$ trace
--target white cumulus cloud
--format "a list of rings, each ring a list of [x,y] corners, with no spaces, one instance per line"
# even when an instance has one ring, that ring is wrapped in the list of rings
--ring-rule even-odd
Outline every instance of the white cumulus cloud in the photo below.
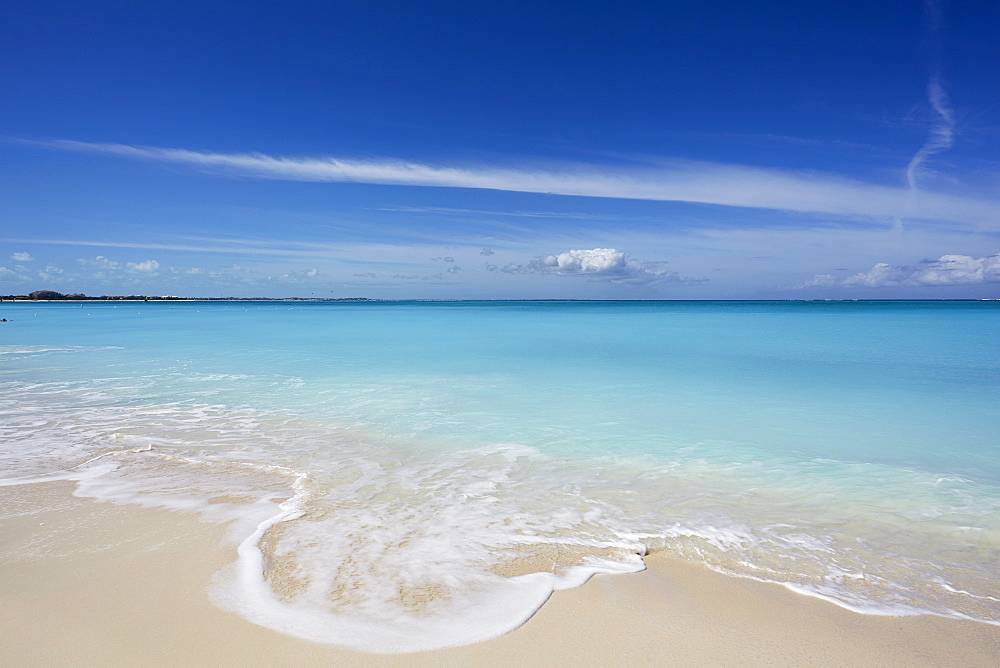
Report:
[[[15,261],[22,262],[30,262],[36,260],[33,256],[26,252],[16,252],[11,255],[11,259]]]
[[[877,263],[868,271],[859,273],[842,280],[835,279],[832,275],[824,274],[817,275],[799,286],[800,288],[838,286],[867,287],[938,286],[976,285],[991,283],[1000,283],[1000,252],[991,256],[977,257],[955,254],[943,255],[936,259],[927,259],[913,265],[902,265],[896,266],[886,263]]]
[[[618,283],[638,283],[677,282],[688,283],[699,282],[705,279],[694,279],[680,276],[677,272],[663,270],[665,262],[657,261],[645,261],[630,257],[625,252],[612,248],[596,248],[567,250],[557,254],[541,256],[524,265],[508,264],[499,270],[503,272],[514,274],[550,274],[564,276],[583,276],[598,280],[605,280]]]
[[[158,272],[160,265],[158,261],[152,259],[136,263],[134,262],[127,262],[127,268],[132,272],[152,274]]]
[[[845,279],[844,284],[849,285],[877,287],[888,286],[932,286],[967,285],[1000,282],[1000,253],[991,256],[977,257],[962,255],[943,255],[935,260],[926,260],[915,265],[901,266],[893,266],[886,263],[878,263],[867,272],[860,273]]]
[[[828,274],[817,274],[811,279],[797,286],[798,288],[821,287],[827,287],[841,284],[840,282],[835,276]]]
[[[57,278],[66,272],[61,268],[52,264],[48,264],[43,271],[38,272],[39,277],[44,280],[52,280]]]
[[[539,266],[543,270],[565,275],[572,274],[602,274],[606,275],[623,273],[628,266],[625,253],[616,249],[598,248],[589,250],[568,250],[556,255],[544,256],[537,261]]]
[[[85,269],[93,269],[92,278],[99,279],[106,279],[111,277],[117,275],[122,266],[119,262],[111,260],[104,256],[96,256],[94,259],[82,258],[76,260]]]
[[[103,256],[97,256],[93,259],[89,259],[81,258],[76,261],[82,265],[106,271],[117,269],[122,265],[120,263],[109,259]]]

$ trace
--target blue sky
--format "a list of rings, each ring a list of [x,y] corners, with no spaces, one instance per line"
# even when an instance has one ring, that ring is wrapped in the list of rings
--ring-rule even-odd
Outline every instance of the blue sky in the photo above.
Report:
[[[216,296],[426,298],[1000,298],[1000,7],[991,2],[689,3],[249,2],[37,2],[0,6],[0,82],[0,295],[46,289],[95,295],[129,293]]]

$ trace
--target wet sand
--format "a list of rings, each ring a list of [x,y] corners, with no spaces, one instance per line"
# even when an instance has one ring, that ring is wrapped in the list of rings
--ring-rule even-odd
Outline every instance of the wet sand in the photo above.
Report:
[[[214,574],[235,558],[234,545],[224,542],[225,528],[180,512],[111,504],[72,497],[72,483],[45,483],[0,489],[0,664],[8,666],[208,666],[231,665],[371,666],[674,665],[764,665],[995,666],[1000,652],[1000,626],[928,616],[902,618],[861,615],[817,599],[798,595],[780,586],[725,576],[693,564],[652,554],[643,573],[594,577],[581,588],[557,592],[526,625],[500,638],[474,645],[415,654],[369,655],[301,641],[252,624],[211,604],[206,592]]]

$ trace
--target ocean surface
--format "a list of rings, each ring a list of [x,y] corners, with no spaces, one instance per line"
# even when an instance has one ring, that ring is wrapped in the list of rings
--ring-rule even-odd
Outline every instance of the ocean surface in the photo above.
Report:
[[[579,585],[593,573],[641,571],[643,554],[662,550],[730,574],[776,582],[863,613],[905,615],[928,613],[1000,624],[1000,302],[90,302],[0,303],[0,408],[0,485],[73,479],[78,496],[186,510],[227,525],[234,562],[217,576],[207,593],[216,604],[262,625],[314,641],[379,652],[411,651],[474,642],[501,634],[523,623],[557,589]]]

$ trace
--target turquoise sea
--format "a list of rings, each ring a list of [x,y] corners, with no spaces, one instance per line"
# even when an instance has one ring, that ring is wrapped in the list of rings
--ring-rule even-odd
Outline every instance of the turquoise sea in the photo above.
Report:
[[[234,560],[208,589],[214,602],[259,624],[307,639],[371,651],[397,652],[468,643],[499,635],[523,623],[556,589],[579,585],[593,573],[641,571],[644,554],[662,550],[737,576],[765,579],[867,614],[935,614],[1000,624],[1000,301],[760,302],[209,302],[0,303],[0,336],[0,485],[74,479],[78,496],[185,510],[228,525]]]

